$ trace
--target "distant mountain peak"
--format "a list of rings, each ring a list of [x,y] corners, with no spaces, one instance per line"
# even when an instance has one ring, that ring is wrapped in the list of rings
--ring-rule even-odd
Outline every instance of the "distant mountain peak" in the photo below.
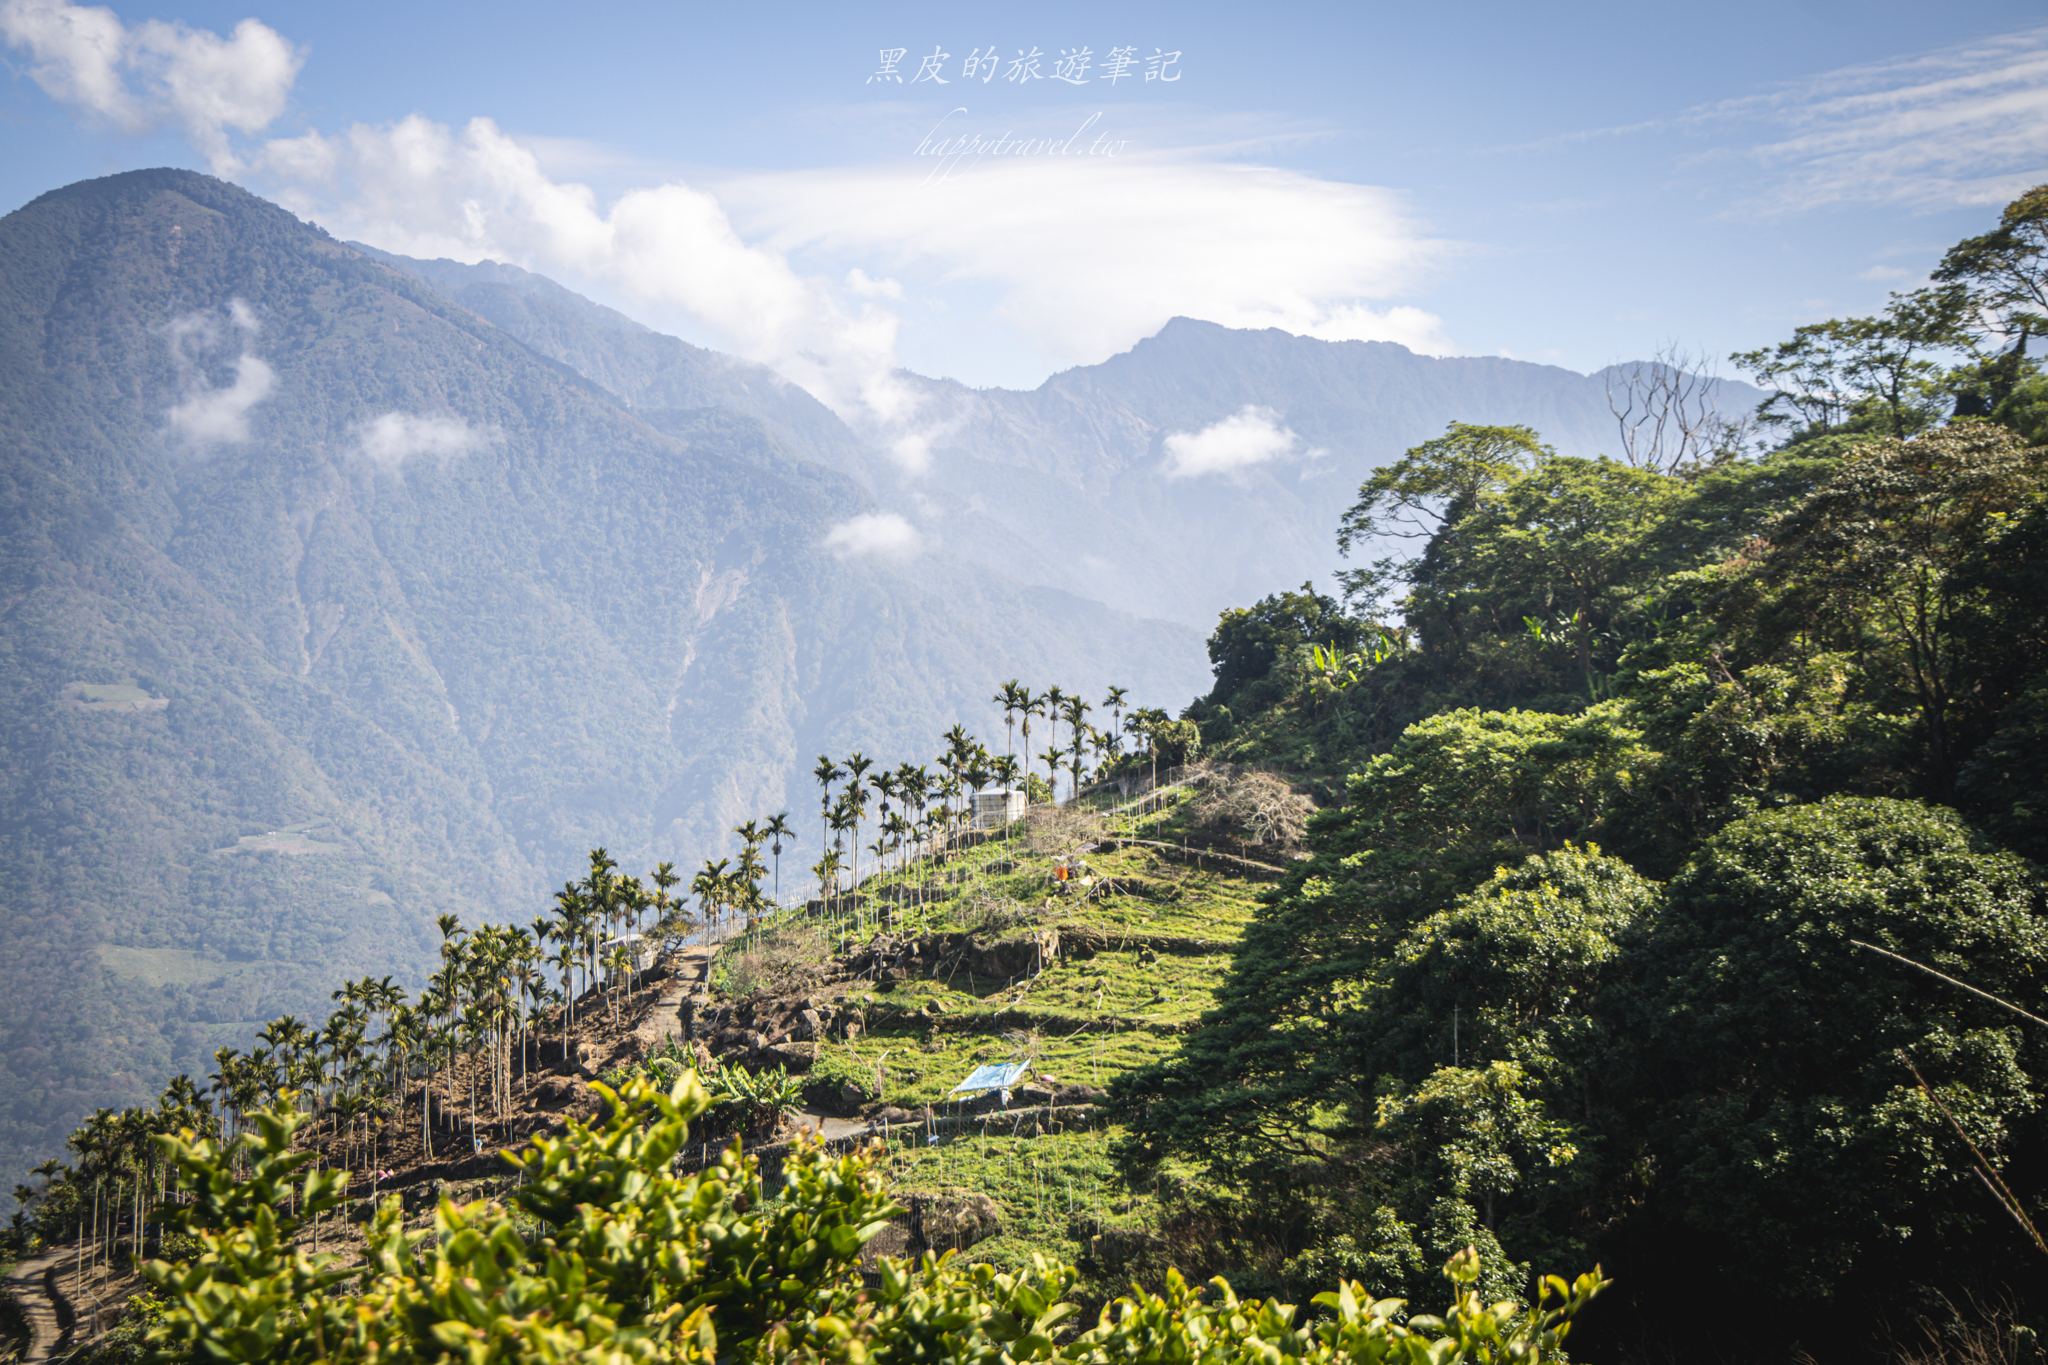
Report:
[[[218,211],[239,211],[290,218],[326,238],[325,231],[298,219],[287,210],[231,182],[197,171],[174,167],[156,167],[121,172],[71,183],[37,196],[15,212],[24,212],[64,205],[139,203],[161,194],[177,194]]]

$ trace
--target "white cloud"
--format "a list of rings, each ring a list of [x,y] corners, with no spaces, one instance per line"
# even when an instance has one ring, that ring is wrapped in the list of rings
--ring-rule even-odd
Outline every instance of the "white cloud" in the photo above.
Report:
[[[274,388],[274,371],[265,361],[247,351],[235,359],[233,379],[223,387],[201,389],[169,409],[168,418],[172,429],[195,446],[245,443],[249,438],[249,413]]]
[[[844,286],[798,273],[779,251],[750,244],[735,231],[717,198],[700,188],[677,182],[630,190],[604,203],[587,185],[551,179],[533,150],[483,117],[458,129],[416,115],[389,125],[356,125],[335,136],[312,134],[269,142],[254,161],[258,182],[292,208],[341,236],[412,256],[508,260],[634,300],[656,322],[682,320],[711,330],[726,348],[777,369],[842,413],[897,424],[910,417],[914,399],[894,372],[897,316],[885,306],[888,290],[865,275],[849,276]]]
[[[935,433],[930,430],[920,430],[906,433],[893,439],[888,446],[889,454],[906,473],[921,474],[929,468],[931,449]]]
[[[1238,327],[1270,327],[1333,339],[1386,339],[1433,351],[1449,350],[1436,318],[1414,307],[1376,308],[1367,302],[1396,296],[1448,253],[1444,244],[1425,237],[1392,191],[1269,167],[1164,154],[990,161],[941,179],[919,165],[788,172],[739,177],[716,187],[738,222],[784,252],[814,251],[862,261],[867,269],[993,288],[1000,318],[1024,330],[1061,363],[1089,363],[1125,349],[1178,314]]]
[[[1363,304],[1353,304],[1330,309],[1323,317],[1298,328],[1286,327],[1281,328],[1323,340],[1391,341],[1424,355],[1454,355],[1458,349],[1443,332],[1441,319],[1426,311],[1406,304],[1377,309]]]
[[[244,443],[250,436],[250,412],[272,392],[276,381],[272,367],[249,349],[248,341],[261,326],[252,308],[241,298],[233,298],[219,311],[200,311],[177,317],[164,330],[185,396],[166,412],[170,430],[195,448]],[[204,370],[210,361],[217,366],[231,341],[237,351],[227,383],[212,386]]]
[[[383,467],[394,470],[408,460],[419,457],[448,458],[459,456],[481,447],[494,437],[494,432],[473,428],[460,417],[390,411],[357,426],[357,450],[362,456]]]
[[[1280,414],[1268,407],[1247,404],[1233,414],[1195,432],[1170,434],[1164,438],[1165,471],[1171,479],[1221,475],[1232,476],[1259,465],[1299,458],[1313,458],[1324,453],[1319,449],[1305,449],[1296,433],[1283,424]]]
[[[899,281],[887,278],[875,279],[858,267],[854,267],[847,272],[846,282],[850,292],[863,297],[881,297],[899,301],[903,296],[903,288]]]
[[[899,514],[888,512],[870,512],[858,514],[833,526],[824,538],[825,549],[842,558],[870,558],[904,560],[915,556],[923,547],[922,536],[912,524]]]
[[[134,133],[169,124],[180,127],[218,172],[232,173],[240,164],[229,146],[229,131],[253,135],[281,115],[304,55],[270,27],[254,19],[243,19],[227,37],[172,21],[148,20],[129,28],[110,8],[74,5],[65,0],[0,0],[0,38],[30,57],[30,76],[52,97]]]

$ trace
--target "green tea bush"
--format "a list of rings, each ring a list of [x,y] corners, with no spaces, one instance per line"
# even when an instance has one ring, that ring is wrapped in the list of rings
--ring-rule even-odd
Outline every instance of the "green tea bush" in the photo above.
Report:
[[[870,1285],[859,1252],[895,1211],[867,1154],[831,1156],[812,1146],[792,1154],[773,1193],[736,1147],[703,1172],[675,1175],[674,1162],[711,1098],[693,1074],[664,1091],[640,1078],[604,1095],[609,1116],[599,1124],[574,1121],[509,1158],[522,1180],[506,1201],[441,1202],[431,1232],[408,1232],[395,1197],[375,1213],[360,1260],[310,1251],[295,1234],[341,1201],[348,1177],[338,1170],[307,1171],[313,1155],[293,1149],[296,1114],[261,1112],[230,1146],[188,1131],[161,1143],[191,1201],[181,1214],[200,1249],[190,1260],[150,1263],[147,1277],[165,1304],[148,1340],[155,1360],[397,1362],[1023,1361],[1410,1362],[1557,1360],[1573,1318],[1604,1284],[1596,1274],[1542,1281],[1535,1306],[1484,1302],[1473,1289],[1481,1267],[1469,1250],[1451,1262],[1452,1304],[1442,1316],[1407,1316],[1399,1300],[1374,1300],[1354,1283],[1318,1297],[1312,1317],[1279,1303],[1238,1299],[1222,1281],[1201,1290],[1170,1274],[1163,1293],[1138,1292],[1107,1305],[1091,1326],[1075,1324],[1072,1269],[1042,1260],[1014,1274],[944,1256],[883,1262]]]

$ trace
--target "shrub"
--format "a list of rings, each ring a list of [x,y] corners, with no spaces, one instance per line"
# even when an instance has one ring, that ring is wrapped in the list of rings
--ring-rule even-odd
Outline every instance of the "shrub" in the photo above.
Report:
[[[1643,1137],[1662,1166],[1653,1213],[1665,1238],[1685,1236],[1773,1295],[1833,1294],[1853,1268],[1864,1285],[1956,1282],[1996,1283],[2008,1249],[2026,1244],[1984,1188],[1943,1107],[2031,1201],[2038,1196],[2044,1123],[2039,1078],[2048,1068],[2048,1044],[2000,1008],[1855,945],[1872,943],[2009,999],[2034,1000],[2048,967],[2048,925],[2038,884],[2023,859],[1986,849],[1954,812],[1912,801],[1839,797],[1738,819],[1704,844],[1670,886],[1663,911],[1650,922],[1636,976],[1613,1001],[1617,1036],[1633,1041],[1632,1070],[1614,1077],[1615,1088],[1640,1102]],[[1906,1059],[1924,1075],[1932,1091],[1922,1090]]]
[[[1274,848],[1288,852],[1298,851],[1303,845],[1310,816],[1315,812],[1314,802],[1294,789],[1286,780],[1271,772],[1237,769],[1227,765],[1207,765],[1193,777],[1202,790],[1189,811],[1194,831],[1208,839],[1231,842],[1246,847]]]
[[[812,990],[824,980],[831,953],[824,937],[808,925],[790,925],[771,930],[744,946],[733,944],[720,953],[713,976],[713,987],[720,996],[731,1000],[799,995]]]
[[[1033,806],[1023,824],[1023,844],[1030,853],[1052,856],[1072,855],[1101,838],[1103,819],[1092,811],[1074,806]]]

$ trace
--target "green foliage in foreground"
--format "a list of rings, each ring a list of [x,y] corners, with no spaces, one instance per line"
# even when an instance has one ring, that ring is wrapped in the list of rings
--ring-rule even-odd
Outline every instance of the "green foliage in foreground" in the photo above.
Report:
[[[511,1158],[523,1180],[508,1202],[441,1203],[431,1235],[406,1231],[395,1197],[374,1215],[361,1261],[311,1251],[294,1239],[307,1220],[338,1205],[348,1177],[336,1170],[305,1172],[311,1154],[292,1151],[295,1114],[263,1111],[231,1147],[188,1133],[162,1142],[192,1200],[183,1216],[200,1249],[188,1262],[151,1262],[147,1276],[168,1304],[150,1337],[154,1358],[167,1361],[757,1361],[1556,1361],[1574,1316],[1603,1285],[1597,1274],[1543,1280],[1535,1307],[1481,1300],[1478,1255],[1467,1249],[1451,1261],[1452,1303],[1444,1315],[1406,1317],[1400,1300],[1372,1300],[1356,1282],[1316,1298],[1319,1314],[1299,1315],[1290,1305],[1237,1298],[1221,1280],[1203,1291],[1170,1274],[1164,1293],[1139,1292],[1106,1305],[1092,1325],[1077,1329],[1070,1268],[1042,1261],[1014,1275],[947,1257],[878,1262],[870,1284],[859,1252],[895,1211],[866,1155],[829,1156],[816,1147],[793,1154],[773,1192],[736,1148],[707,1170],[680,1177],[671,1168],[710,1097],[692,1075],[665,1092],[641,1079],[606,1095],[611,1118],[597,1125],[576,1122]]]

